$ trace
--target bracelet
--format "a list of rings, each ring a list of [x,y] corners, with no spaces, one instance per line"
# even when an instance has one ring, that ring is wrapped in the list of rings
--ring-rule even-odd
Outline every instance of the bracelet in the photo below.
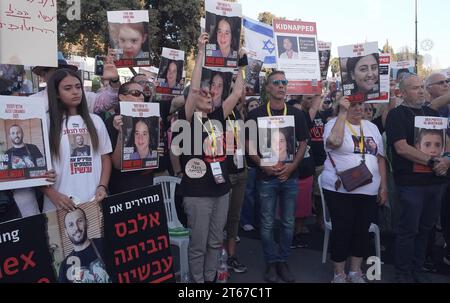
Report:
[[[104,188],[106,192],[108,192],[108,188],[104,185],[101,184],[97,186],[97,189],[101,187],[103,187]]]

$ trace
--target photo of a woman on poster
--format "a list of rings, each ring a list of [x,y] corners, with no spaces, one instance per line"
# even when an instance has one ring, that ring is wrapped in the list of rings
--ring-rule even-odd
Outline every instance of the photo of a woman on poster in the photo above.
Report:
[[[212,56],[215,57],[233,58],[237,58],[237,51],[239,47],[239,36],[236,36],[236,31],[232,21],[230,18],[222,16],[216,16],[217,21],[213,31],[211,35],[211,38],[208,44],[214,44],[217,46],[215,50],[212,51]]]
[[[130,160],[135,160],[146,159],[157,158],[157,151],[152,148],[153,144],[151,134],[151,128],[149,119],[139,118],[133,118],[133,128],[131,134],[130,140],[127,147],[134,147],[134,152],[130,155]]]
[[[160,72],[157,79],[160,79],[160,86],[164,87],[173,88],[179,87],[181,90],[181,85],[180,83],[182,79],[183,67],[183,61],[172,60],[162,57],[161,60],[161,65]]]
[[[365,56],[346,58],[347,59],[345,64],[346,68],[345,72],[346,76],[344,82],[344,91],[345,89],[345,85],[350,85],[349,94],[343,93],[347,96],[360,94],[364,97],[363,101],[374,99],[379,97],[380,86],[379,85],[379,55],[374,53]]]
[[[274,131],[273,129],[268,129],[271,135],[270,140],[270,145],[272,152],[272,158],[276,160],[279,163],[285,163],[293,161],[294,153],[294,148],[293,144],[294,140],[293,133],[293,128],[286,127],[288,128],[281,128]]]
[[[232,77],[232,73],[226,72],[222,72],[214,71],[207,69],[203,69],[202,74],[202,87],[208,88],[211,94],[214,106],[215,109],[221,106],[223,101],[227,98],[230,92]]]

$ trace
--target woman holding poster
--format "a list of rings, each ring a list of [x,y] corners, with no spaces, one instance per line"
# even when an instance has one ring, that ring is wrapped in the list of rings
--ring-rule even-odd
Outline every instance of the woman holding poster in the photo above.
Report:
[[[53,74],[47,83],[49,102],[50,130],[49,140],[53,166],[58,177],[54,185],[43,189],[45,196],[43,211],[47,212],[56,208],[62,208],[72,211],[75,207],[75,200],[86,202],[93,200],[102,201],[107,195],[107,190],[111,169],[111,161],[109,155],[111,151],[111,144],[105,126],[100,118],[96,115],[89,113],[85,95],[82,86],[82,82],[76,72],[66,69],[60,69]],[[77,146],[77,134],[84,134],[84,144],[91,146],[90,155],[73,155],[72,150]]]

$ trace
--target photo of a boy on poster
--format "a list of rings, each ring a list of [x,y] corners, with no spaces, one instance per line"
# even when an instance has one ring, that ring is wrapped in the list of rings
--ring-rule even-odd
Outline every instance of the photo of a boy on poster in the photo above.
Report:
[[[149,20],[147,11],[108,11],[107,14],[108,18],[109,40],[110,45],[114,50],[117,57],[115,63],[117,67],[148,66],[150,62],[148,34],[148,26]]]
[[[415,139],[414,144],[415,148],[424,153],[432,157],[440,157],[444,154],[446,146],[446,134],[448,119],[444,118],[432,117],[415,117]],[[420,173],[428,173],[432,172],[432,168],[430,167],[414,163],[413,171]]]

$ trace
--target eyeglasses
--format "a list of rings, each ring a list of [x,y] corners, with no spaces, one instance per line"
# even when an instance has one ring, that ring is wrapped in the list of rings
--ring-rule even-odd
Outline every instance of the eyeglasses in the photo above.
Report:
[[[325,104],[330,104],[333,102],[329,100],[322,102]]]
[[[447,80],[443,80],[427,85],[430,86],[435,85],[439,85],[450,84],[450,79],[445,79]]]
[[[132,95],[134,97],[138,97],[144,94],[142,91],[138,90],[130,90],[123,95]]]
[[[272,83],[273,85],[280,86],[280,85],[287,86],[288,84],[288,80],[273,80]]]

